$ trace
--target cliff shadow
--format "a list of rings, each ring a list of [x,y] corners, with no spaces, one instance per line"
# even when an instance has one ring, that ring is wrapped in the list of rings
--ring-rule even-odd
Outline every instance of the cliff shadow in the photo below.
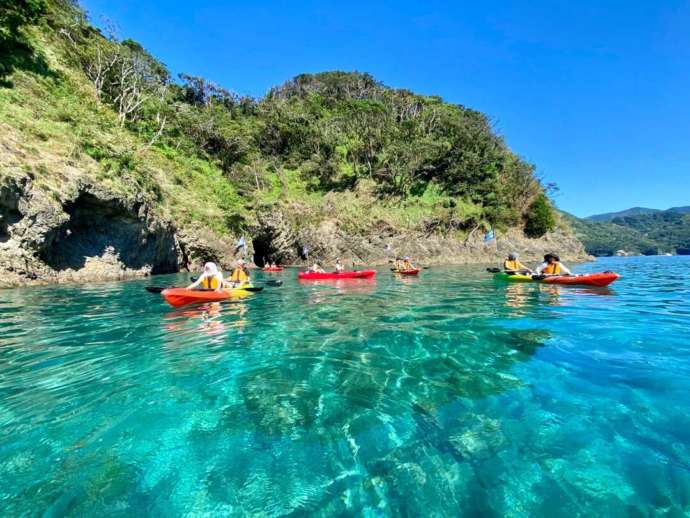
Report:
[[[8,79],[15,70],[21,70],[31,72],[46,77],[56,78],[58,75],[50,69],[45,59],[26,41],[20,37],[17,36],[13,37],[0,38],[0,88],[13,88],[13,83]]]
[[[117,200],[103,200],[89,193],[82,193],[75,200],[64,205],[63,209],[69,215],[69,219],[47,236],[46,244],[39,257],[50,267],[59,271],[69,269],[78,270],[84,267],[88,258],[102,258],[107,255],[117,257],[117,261],[129,269],[137,269],[150,268],[151,274],[175,272],[179,270],[177,249],[173,232],[166,229],[151,229],[135,210],[125,206]]]
[[[254,253],[253,259],[255,264],[259,267],[264,267],[267,263],[274,262],[280,264],[288,258],[281,247],[276,243],[277,235],[268,228],[262,228],[253,237],[252,242]]]
[[[18,209],[21,192],[19,188],[15,185],[9,185],[5,186],[0,186],[0,243],[6,242],[10,239],[11,227],[20,222],[23,216]]]

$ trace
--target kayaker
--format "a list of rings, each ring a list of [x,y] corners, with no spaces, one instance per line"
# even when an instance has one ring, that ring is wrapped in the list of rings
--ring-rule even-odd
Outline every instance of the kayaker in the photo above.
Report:
[[[324,273],[324,271],[323,269],[318,262],[315,262],[310,269],[311,272],[318,273]]]
[[[203,272],[196,281],[187,287],[187,289],[211,289],[218,292],[222,291],[224,283],[223,275],[218,269],[215,263],[211,262],[205,263]]]
[[[402,266],[403,267],[399,268],[400,270],[405,271],[415,270],[416,268],[411,261],[410,257],[405,257],[403,261]]]
[[[519,255],[512,251],[504,261],[503,266],[505,273],[524,273],[529,274],[533,271],[527,267],[519,261]]]
[[[239,259],[236,264],[236,266],[231,275],[228,281],[229,287],[235,288],[241,286],[250,284],[250,274],[247,268],[243,259]]]
[[[561,263],[558,255],[550,253],[544,256],[544,262],[536,268],[536,273],[539,275],[572,275],[571,271]]]
[[[393,270],[398,271],[402,269],[402,258],[400,257],[396,257],[393,266]]]
[[[341,262],[339,258],[337,258],[335,262],[335,271],[338,273],[345,271],[345,267],[344,266]]]

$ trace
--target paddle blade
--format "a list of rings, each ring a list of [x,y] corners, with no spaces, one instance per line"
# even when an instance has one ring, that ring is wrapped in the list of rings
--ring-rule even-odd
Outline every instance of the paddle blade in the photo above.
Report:
[[[277,287],[282,286],[283,282],[282,280],[267,280],[265,284],[269,286],[272,286]]]
[[[247,287],[245,288],[240,288],[243,289],[244,291],[253,292],[259,292],[263,290],[265,288],[261,287]]]
[[[144,288],[149,292],[152,293],[160,293],[167,288],[164,287],[148,286]]]

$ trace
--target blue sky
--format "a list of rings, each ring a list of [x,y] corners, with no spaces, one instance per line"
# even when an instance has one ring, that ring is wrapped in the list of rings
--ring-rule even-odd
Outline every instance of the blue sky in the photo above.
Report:
[[[257,96],[298,73],[331,70],[367,71],[386,84],[436,96],[486,112],[514,151],[535,164],[546,181],[557,183],[562,191],[554,198],[560,207],[580,216],[638,206],[663,208],[690,204],[690,0],[582,0],[578,2],[560,0],[409,2],[403,0],[362,2],[292,1],[236,2],[161,0],[81,0],[96,24],[103,15],[118,24],[120,35],[138,40],[173,71],[201,75],[239,93]]]

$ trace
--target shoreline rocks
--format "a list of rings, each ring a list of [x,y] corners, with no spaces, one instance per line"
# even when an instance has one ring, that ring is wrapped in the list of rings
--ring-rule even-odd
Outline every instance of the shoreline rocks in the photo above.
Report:
[[[230,264],[231,239],[220,239],[214,236],[207,237],[201,232],[178,230],[174,224],[159,217],[150,202],[141,197],[129,197],[108,191],[91,182],[78,182],[66,185],[59,196],[52,196],[40,189],[33,187],[30,176],[6,179],[0,187],[0,287],[6,287],[77,282],[118,280],[161,273],[170,273],[197,267],[210,256],[224,266]]]

